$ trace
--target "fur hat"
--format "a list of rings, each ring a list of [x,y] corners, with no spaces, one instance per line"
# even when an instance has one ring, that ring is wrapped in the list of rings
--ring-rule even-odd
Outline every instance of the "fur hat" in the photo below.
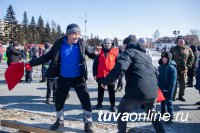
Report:
[[[169,59],[167,60],[171,60],[172,58],[172,54],[169,52],[162,52],[161,57],[165,57]]]

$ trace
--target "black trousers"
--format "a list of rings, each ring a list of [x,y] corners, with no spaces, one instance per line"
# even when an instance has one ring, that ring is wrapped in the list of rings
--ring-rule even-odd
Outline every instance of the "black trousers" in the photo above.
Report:
[[[187,77],[188,75],[188,85],[193,85],[193,81],[194,73],[195,69],[194,71],[194,65],[192,68],[188,68]]]
[[[48,100],[51,96],[52,90],[53,92],[53,98],[55,101],[55,95],[57,88],[57,79],[51,79],[47,78],[47,90],[46,97]]]
[[[115,92],[114,87],[115,89],[115,84],[109,84],[111,85],[107,85],[109,96],[109,100],[111,104],[111,106],[113,106],[114,108],[115,104]],[[98,99],[97,100],[98,104],[102,104],[104,95],[104,88],[101,87],[101,83],[98,83]]]
[[[156,131],[156,133],[165,133],[165,130],[163,125],[161,121],[155,116],[156,110],[155,111],[156,105],[156,98],[154,99],[144,100],[128,99],[124,97],[123,97],[121,101],[120,102],[118,109],[118,113],[122,113],[121,114],[118,119],[118,133],[126,133],[127,123],[126,119],[124,122],[121,118],[123,117],[123,113],[129,113],[133,111],[133,109],[144,104],[145,106],[146,112],[151,114],[152,115],[156,117],[156,120],[152,119],[152,123]]]
[[[58,87],[56,91],[55,104],[56,110],[57,112],[62,110],[64,106],[65,101],[69,92],[71,87],[73,87],[75,91],[76,92],[81,104],[83,109],[90,112],[92,111],[90,99],[89,92],[88,92],[86,83],[85,79],[81,76],[80,77],[74,78],[69,78],[59,77],[57,81],[57,87]]]

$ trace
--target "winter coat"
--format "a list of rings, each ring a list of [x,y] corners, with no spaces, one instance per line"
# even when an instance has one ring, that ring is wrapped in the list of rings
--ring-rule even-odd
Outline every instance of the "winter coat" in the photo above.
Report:
[[[21,59],[21,51],[16,49],[15,47],[11,46],[7,52],[6,51],[8,59],[7,62],[8,66],[9,65],[13,62],[19,62]]]
[[[194,71],[196,71],[198,66],[199,58],[199,51],[198,51],[196,46],[192,45],[190,47],[192,50],[195,58],[194,59],[193,67]]]
[[[172,98],[173,96],[174,90],[176,85],[177,77],[177,72],[176,65],[175,61],[174,61],[170,59],[169,60],[167,65],[166,63],[166,65],[161,62],[163,61],[160,61],[160,66],[158,68],[159,73],[158,80],[158,85],[161,90],[167,94],[166,96],[168,96],[165,98]]]
[[[125,93],[124,97],[128,99],[134,99],[139,100],[152,99],[157,97],[157,92],[158,88],[157,84],[157,80],[156,76],[157,70],[153,65],[151,60],[149,56],[145,53],[146,51],[145,47],[141,45],[137,44],[129,44],[123,52],[119,57],[114,67],[106,78],[101,81],[105,85],[112,83],[114,80],[118,79],[125,73],[126,86],[125,87]]]
[[[54,43],[56,44],[53,45],[48,53],[38,58],[34,59],[29,62],[31,66],[36,66],[42,64],[51,60],[51,62],[45,76],[53,78],[61,76],[60,75],[60,50],[62,46],[64,37],[61,38]],[[80,64],[83,68],[82,75],[85,79],[86,81],[87,77],[87,67],[86,62],[85,55],[88,55],[88,57],[93,58],[95,57],[95,55],[93,51],[91,51],[89,47],[88,47],[86,42],[80,39],[79,39],[78,43],[80,47],[81,59],[81,64]]]

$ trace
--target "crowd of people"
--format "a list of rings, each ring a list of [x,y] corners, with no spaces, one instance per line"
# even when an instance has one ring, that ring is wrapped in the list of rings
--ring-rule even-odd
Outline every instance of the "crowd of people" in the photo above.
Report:
[[[178,36],[176,41],[177,45],[169,50],[162,52],[159,62],[160,67],[156,68],[152,63],[152,60],[146,52],[146,44],[144,38],[138,38],[134,35],[130,35],[123,40],[123,47],[116,46],[116,39],[105,38],[101,45],[102,47],[99,51],[91,50],[86,41],[80,38],[81,30],[77,24],[68,24],[66,31],[66,35],[56,41],[54,45],[51,48],[49,43],[45,43],[43,52],[40,52],[36,45],[31,48],[31,60],[25,63],[28,69],[26,69],[26,83],[32,83],[32,67],[42,65],[42,80],[39,82],[47,82],[46,104],[50,103],[51,92],[53,91],[53,102],[55,102],[56,116],[56,120],[50,129],[54,130],[64,126],[64,105],[66,100],[69,96],[69,92],[71,87],[75,90],[82,106],[84,117],[84,131],[87,133],[93,132],[92,125],[92,109],[97,110],[103,107],[103,99],[105,90],[107,89],[109,94],[110,108],[110,112],[116,112],[115,95],[115,91],[118,91],[124,88],[125,92],[118,107],[118,113],[132,112],[134,108],[139,107],[143,105],[147,113],[154,116],[157,113],[156,108],[157,95],[158,88],[160,88],[165,98],[165,100],[161,102],[161,107],[160,111],[163,116],[167,111],[170,115],[170,119],[165,123],[173,123],[174,114],[173,101],[178,100],[184,102],[188,99],[184,99],[186,84],[189,88],[194,86],[194,77],[196,77],[196,88],[200,90],[200,72],[198,51],[194,45],[189,46],[185,44],[186,40],[183,36]],[[85,55],[94,60],[93,67],[93,76],[97,83],[97,102],[96,107],[92,108],[89,94],[86,82],[88,76]],[[8,58],[7,65],[27,58],[27,53],[20,50],[17,42],[13,41],[6,52]],[[164,133],[166,132],[162,123],[157,117],[152,123],[157,133]],[[127,122],[121,119],[122,115],[120,115],[118,119],[118,129],[119,133],[126,133]],[[179,87],[178,97],[176,99],[177,88]],[[125,88],[123,85],[123,77],[125,77]],[[195,104],[200,105],[200,101]]]

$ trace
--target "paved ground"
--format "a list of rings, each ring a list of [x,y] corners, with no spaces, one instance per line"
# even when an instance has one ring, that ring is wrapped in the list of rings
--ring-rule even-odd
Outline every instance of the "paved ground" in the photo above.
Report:
[[[3,74],[7,66],[6,65],[5,60],[0,66],[0,107],[3,108],[8,109],[25,110],[31,112],[43,114],[47,114],[53,116],[55,116],[54,104],[52,103],[48,105],[44,103],[45,99],[46,91],[46,83],[39,83],[40,77],[40,71],[38,66],[38,73],[34,73],[34,82],[30,84],[25,83],[21,83],[16,86],[13,90],[9,92],[6,85]],[[186,88],[185,97],[188,102],[182,102],[178,101],[174,101],[175,115],[177,118],[174,123],[170,124],[164,124],[166,129],[168,133],[199,133],[200,125],[200,110],[197,110],[197,106],[193,104],[200,100],[200,96],[199,93],[196,89],[192,88]],[[65,106],[65,118],[76,119],[81,120],[82,116],[82,112],[81,108],[80,103],[73,89],[71,89],[70,94],[70,98],[66,101]],[[93,79],[92,81],[91,68],[91,60],[88,64],[89,71],[89,75],[88,86],[91,98],[92,107],[96,104],[97,90],[97,85]],[[150,122],[136,121],[138,122],[129,122],[128,126],[132,127],[136,127],[142,130],[147,130],[154,131],[154,130]],[[107,91],[104,98],[103,108],[101,111],[109,113],[108,112],[110,106]],[[116,92],[116,105],[118,105],[122,96],[124,92]],[[93,113],[93,120],[98,122],[98,114],[99,110],[95,110]],[[140,108],[133,110],[138,113],[142,111]],[[105,122],[103,123],[116,124],[112,118],[112,122]],[[160,106],[158,103],[157,109],[160,110]],[[116,133],[116,129],[112,131]],[[107,132],[109,131],[104,131]]]

